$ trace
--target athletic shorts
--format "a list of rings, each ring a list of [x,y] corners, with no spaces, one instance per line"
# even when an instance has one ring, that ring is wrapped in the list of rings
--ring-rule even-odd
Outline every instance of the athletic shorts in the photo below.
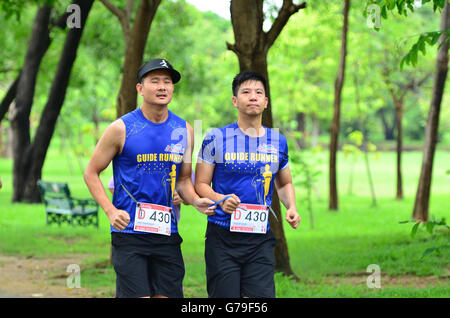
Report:
[[[178,233],[173,233],[169,236],[153,234],[134,234],[111,232],[112,254],[112,259],[116,275],[116,297],[121,298],[133,298],[158,295],[161,295],[173,298],[183,298],[182,283],[185,273],[185,269],[180,246],[182,239]]]
[[[274,234],[270,230],[265,234],[257,234],[230,232],[229,229],[208,222],[205,239],[205,255],[208,296],[212,298],[238,298],[243,297],[260,298],[275,298],[274,269],[275,262],[274,257],[273,250],[276,240]]]

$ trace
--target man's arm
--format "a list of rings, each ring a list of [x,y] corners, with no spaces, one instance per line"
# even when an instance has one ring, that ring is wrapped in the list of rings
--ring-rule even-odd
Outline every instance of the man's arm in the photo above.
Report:
[[[192,126],[188,123],[186,123],[187,127],[187,147],[186,151],[177,181],[176,188],[177,192],[183,201],[187,204],[193,205],[196,209],[202,213],[209,214],[214,213],[214,207],[208,207],[215,202],[205,198],[200,198],[196,191],[192,182],[192,153],[194,144],[193,131]]]
[[[216,192],[211,188],[211,181],[214,173],[215,165],[203,161],[199,158],[196,166],[195,183],[195,188],[198,194],[204,197],[208,198],[217,202],[221,200],[227,196]],[[241,202],[239,198],[235,194],[230,194],[231,197],[219,204],[224,212],[229,213],[233,213]]]
[[[289,167],[279,171],[275,180],[275,184],[279,198],[280,200],[287,209],[286,214],[286,220],[294,229],[297,228],[300,222],[301,218],[298,213],[297,210],[295,198],[295,192],[294,187],[292,183],[292,178],[291,173]]]
[[[125,126],[122,120],[117,120],[110,125],[105,131],[96,146],[84,173],[84,179],[90,192],[93,197],[105,212],[112,226],[119,230],[125,229],[130,220],[129,214],[125,211],[116,209],[108,197],[101,181],[99,175],[110,163],[116,154],[121,153],[125,138]]]

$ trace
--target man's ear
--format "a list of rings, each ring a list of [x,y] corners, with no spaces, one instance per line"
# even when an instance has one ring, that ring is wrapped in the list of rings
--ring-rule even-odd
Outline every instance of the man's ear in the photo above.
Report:
[[[232,102],[235,107],[237,108],[237,97],[235,96],[232,97]]]
[[[142,86],[144,86],[140,83],[137,83],[136,85],[136,89],[138,93],[142,96]]]

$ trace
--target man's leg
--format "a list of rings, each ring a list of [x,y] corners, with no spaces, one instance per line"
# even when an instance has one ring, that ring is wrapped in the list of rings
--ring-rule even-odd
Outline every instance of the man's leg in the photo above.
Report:
[[[185,273],[185,268],[180,245],[182,240],[178,233],[173,233],[169,239],[165,242],[152,246],[152,251],[149,257],[150,266],[149,267],[149,276],[151,288],[151,298],[183,298],[183,292],[182,283]]]
[[[275,298],[274,268],[275,262],[273,251],[273,248],[275,240],[266,241],[255,249],[248,256],[242,265],[241,280],[241,296],[254,298],[258,297],[267,298]]]
[[[240,298],[240,265],[232,259],[228,250],[230,247],[223,244],[220,237],[215,230],[216,225],[208,224],[208,226],[205,243],[205,256],[208,296],[211,298]]]
[[[131,298],[146,297],[150,296],[150,291],[148,277],[148,264],[147,257],[141,254],[135,249],[133,245],[127,245],[127,241],[126,234],[122,234],[120,238],[114,237],[118,234],[113,232],[112,239],[112,259],[116,275],[116,297],[121,298]]]

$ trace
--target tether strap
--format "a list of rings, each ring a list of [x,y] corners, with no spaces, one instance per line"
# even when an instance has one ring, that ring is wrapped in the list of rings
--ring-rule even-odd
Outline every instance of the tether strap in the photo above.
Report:
[[[270,211],[273,215],[278,223],[278,221],[279,221],[275,213],[271,207],[272,206],[268,206],[268,207]]]
[[[137,201],[126,188],[122,183],[121,185],[122,187],[125,191],[136,204],[140,209],[140,203],[138,202]]]
[[[126,188],[122,183],[121,185],[122,187],[125,191],[136,204],[139,209],[141,209],[141,206],[139,202],[137,202],[137,201],[132,195]],[[176,215],[174,213],[173,208],[171,208],[171,213],[174,218],[175,222],[177,222]]]

